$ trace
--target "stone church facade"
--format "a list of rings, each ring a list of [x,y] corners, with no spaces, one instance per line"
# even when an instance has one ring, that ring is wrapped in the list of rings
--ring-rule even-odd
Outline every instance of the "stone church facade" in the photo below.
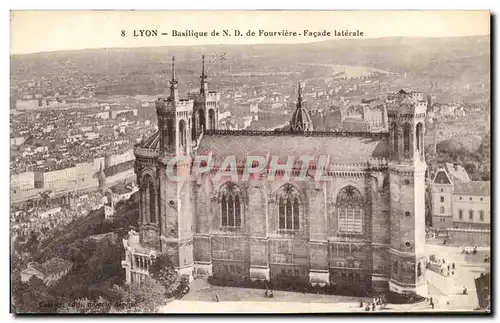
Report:
[[[169,97],[156,100],[158,131],[151,137],[135,146],[135,171],[140,189],[140,232],[125,242],[126,258],[123,262],[129,284],[147,273],[148,265],[155,254],[164,253],[169,255],[179,273],[193,277],[208,276],[229,278],[233,280],[276,281],[286,278],[314,285],[333,285],[340,288],[347,287],[369,291],[426,294],[424,245],[425,241],[425,179],[424,143],[426,103],[422,93],[403,91],[389,95],[386,101],[389,125],[387,133],[355,132],[315,132],[308,111],[303,107],[299,84],[297,108],[292,117],[289,130],[273,131],[218,130],[219,94],[209,90],[203,65],[200,92],[182,99],[178,94],[174,61]],[[169,162],[179,156],[206,157],[211,160],[210,171],[193,177],[193,161],[176,162],[175,174],[191,175],[175,181],[167,175]],[[287,179],[282,169],[269,178],[271,157],[276,157],[279,165],[288,164],[290,155],[297,158],[289,164],[292,174],[305,174],[305,180]],[[243,181],[246,157],[264,156],[267,166]],[[217,171],[228,166],[223,162],[228,155],[236,161],[237,175],[218,176]],[[315,176],[318,156],[325,156],[326,161],[321,182]],[[310,156],[313,161],[305,168],[297,161],[299,156]]]

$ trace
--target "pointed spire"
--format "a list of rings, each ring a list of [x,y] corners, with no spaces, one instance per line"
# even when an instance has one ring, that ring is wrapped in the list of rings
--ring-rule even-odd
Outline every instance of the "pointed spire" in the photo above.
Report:
[[[170,100],[174,100],[173,101],[177,100],[178,95],[177,91],[178,93],[177,85],[178,83],[176,79],[175,70],[175,58],[173,55],[172,60],[172,79],[170,87]]]
[[[307,110],[302,105],[303,101],[302,96],[302,85],[300,81],[298,84],[298,95],[297,106],[295,111],[292,117],[291,125],[291,129],[293,132],[297,132],[312,131],[313,129],[312,122],[309,114]]]
[[[200,94],[206,94],[208,91],[207,79],[207,75],[205,73],[205,57],[206,56],[202,55],[202,72],[200,78],[201,79]]]
[[[205,55],[202,55],[202,79],[205,79],[206,78],[205,71]]]
[[[302,86],[301,82],[298,82],[298,101],[297,106],[300,107],[302,106]]]
[[[176,79],[175,74],[175,56],[173,56],[172,59],[172,82],[175,82]]]

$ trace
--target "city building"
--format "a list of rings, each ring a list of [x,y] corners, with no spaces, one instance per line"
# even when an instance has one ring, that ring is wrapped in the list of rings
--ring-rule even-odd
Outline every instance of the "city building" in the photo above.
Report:
[[[55,257],[42,264],[39,264],[35,262],[30,262],[25,269],[21,271],[21,282],[27,282],[34,276],[38,278],[43,281],[47,285],[49,285],[56,282],[70,271],[72,267],[72,262],[62,259],[58,257]]]
[[[466,171],[461,165],[447,163],[437,170],[431,185],[432,199],[432,225],[436,228],[458,228],[481,229],[490,229],[490,181],[471,181]]]
[[[210,276],[234,281],[243,280],[280,282],[288,279],[298,284],[329,285],[339,289],[427,295],[424,252],[425,236],[425,173],[424,142],[426,103],[422,93],[401,90],[387,98],[387,107],[389,126],[387,132],[336,132],[314,131],[309,113],[302,104],[300,82],[297,106],[287,131],[218,130],[218,104],[215,98],[212,105],[201,105],[195,110],[192,100],[179,98],[174,66],[169,98],[156,101],[158,132],[135,146],[135,170],[139,187],[140,209],[140,226],[138,235],[134,233],[124,240],[127,255],[123,263],[128,284],[141,280],[137,275],[147,275],[148,255],[156,253],[168,253],[178,273],[191,276]],[[264,162],[256,174],[245,180],[247,156],[262,156]],[[305,180],[287,178],[285,169],[275,172],[274,163],[290,165],[294,174],[305,172]],[[206,77],[202,69],[201,86],[197,99],[203,101],[214,94],[207,95]],[[231,164],[238,169],[234,173],[221,175]],[[311,156],[310,164],[296,161],[301,156]],[[196,159],[202,168],[207,167],[204,173],[195,172]],[[324,170],[322,180],[317,180],[319,170]]]

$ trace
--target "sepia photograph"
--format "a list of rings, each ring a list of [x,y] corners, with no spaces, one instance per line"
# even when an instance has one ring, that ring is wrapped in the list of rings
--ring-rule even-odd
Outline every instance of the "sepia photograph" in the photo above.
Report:
[[[420,313],[429,315],[471,313],[491,316],[491,104],[491,12],[486,10],[450,11],[276,10],[164,11],[90,10],[84,11],[10,10],[10,218],[10,313],[15,314],[130,314],[271,313],[278,314],[321,313],[362,315]]]

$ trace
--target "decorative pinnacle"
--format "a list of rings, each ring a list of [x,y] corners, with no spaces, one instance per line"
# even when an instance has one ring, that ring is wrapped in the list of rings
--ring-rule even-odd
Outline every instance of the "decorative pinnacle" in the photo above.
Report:
[[[176,81],[175,80],[175,56],[173,56],[172,59],[172,82]]]
[[[202,80],[206,79],[208,77],[205,74],[205,55],[202,55],[202,72],[201,76]]]
[[[301,105],[302,101],[302,86],[301,82],[298,82],[298,104]]]

